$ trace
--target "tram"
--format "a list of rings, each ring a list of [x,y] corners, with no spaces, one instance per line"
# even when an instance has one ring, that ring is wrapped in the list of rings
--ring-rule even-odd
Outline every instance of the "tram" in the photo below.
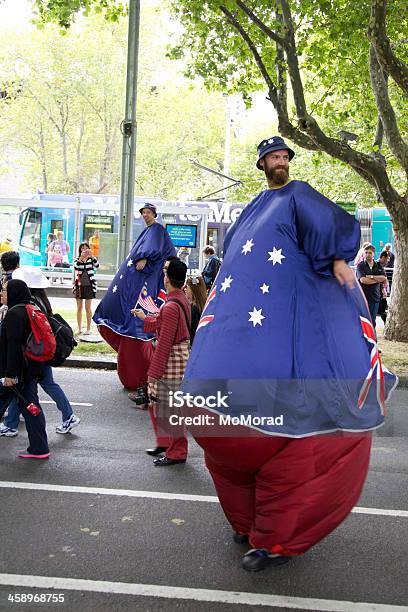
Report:
[[[100,249],[101,273],[112,274],[116,271],[116,260],[119,214],[119,199],[118,195],[92,194],[38,194],[26,200],[24,206],[19,199],[20,210],[18,248],[22,265],[46,266],[46,247],[48,234],[56,235],[60,230],[71,248],[67,263],[72,264],[75,255],[75,246],[80,242],[89,240],[97,229],[100,236]],[[172,202],[150,197],[135,197],[133,229],[133,240],[137,239],[144,227],[143,220],[138,212],[143,203],[148,202],[154,203],[158,209],[158,221],[168,228],[176,246],[188,246],[191,250],[189,266],[193,269],[200,269],[200,249],[203,244],[208,244],[213,246],[217,255],[222,257],[222,248],[227,229],[240,215],[245,205],[241,203],[218,202],[214,201]],[[369,241],[376,247],[376,254],[380,253],[388,242],[393,245],[393,230],[389,212],[384,208],[356,208],[354,203],[337,202],[360,221],[362,233],[362,242]],[[205,230],[205,236],[200,235],[200,225],[194,230],[200,217],[196,214],[178,213],[174,208],[207,209],[208,219]],[[164,212],[170,208],[172,213]],[[2,197],[2,204],[7,204]],[[182,236],[179,228],[183,229]]]
[[[26,206],[19,203],[21,210],[19,218],[20,228],[18,243],[21,265],[47,266],[46,248],[48,235],[62,232],[70,248],[66,263],[71,264],[76,256],[75,247],[78,243],[89,240],[96,230],[99,232],[101,273],[110,275],[116,271],[116,258],[119,216],[119,196],[92,194],[67,195],[63,194],[39,194],[26,201]],[[136,197],[134,207],[133,240],[136,240],[145,226],[138,209],[146,202],[154,203],[158,210],[158,221],[167,228],[176,247],[186,246],[191,249],[189,265],[190,269],[200,269],[202,264],[200,249],[207,244],[212,245],[218,255],[222,255],[222,246],[227,229],[240,215],[245,205],[222,202],[171,202],[149,197]],[[205,236],[201,236],[202,227],[199,221],[205,210],[206,212]]]

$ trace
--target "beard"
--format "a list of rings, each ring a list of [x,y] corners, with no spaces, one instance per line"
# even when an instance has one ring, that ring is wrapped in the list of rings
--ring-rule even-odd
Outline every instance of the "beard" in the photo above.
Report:
[[[264,169],[267,180],[272,183],[276,185],[284,185],[289,179],[289,170],[285,167],[266,167]]]

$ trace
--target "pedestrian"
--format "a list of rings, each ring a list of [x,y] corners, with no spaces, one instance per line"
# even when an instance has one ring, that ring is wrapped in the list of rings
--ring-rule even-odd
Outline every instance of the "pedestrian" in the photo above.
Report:
[[[55,239],[55,235],[52,233],[48,233],[47,236],[46,240],[45,253],[45,264],[46,268],[51,266],[50,260],[50,249],[51,245]]]
[[[202,272],[202,275],[208,292],[211,287],[216,277],[221,264],[220,260],[215,254],[215,250],[212,246],[208,245],[204,248],[203,253],[207,260]]]
[[[385,325],[386,320],[388,309],[388,302],[387,298],[390,294],[390,290],[387,272],[387,268],[390,260],[390,257],[388,252],[384,250],[381,253],[378,262],[384,270],[386,276],[386,280],[382,283],[381,288],[381,297],[379,305],[378,315],[382,320]]]
[[[56,427],[56,433],[63,434],[69,433],[72,429],[80,424],[80,419],[74,414],[70,403],[63,390],[58,383],[54,380],[52,367],[44,362],[42,369],[42,375],[39,380],[39,384],[44,391],[55,403],[62,416],[62,423]],[[25,282],[30,290],[33,302],[48,316],[53,316],[52,309],[46,291],[49,284],[47,279],[39,269],[34,267],[23,267],[16,270],[13,274],[13,279],[19,279]],[[18,429],[20,410],[17,400],[13,400],[8,409],[8,413],[0,427],[0,436],[13,437],[18,436]]]
[[[0,254],[13,250],[12,240],[11,235],[7,234],[0,243]]]
[[[75,274],[73,288],[73,292],[76,299],[77,309],[77,314],[78,334],[82,334],[82,322],[83,302],[85,302],[86,322],[86,330],[85,335],[89,335],[92,321],[92,311],[91,309],[92,299],[96,297],[97,285],[95,275],[95,271],[99,266],[99,262],[92,254],[88,243],[84,242],[79,245],[78,253],[78,257],[74,262],[74,270]]]
[[[189,276],[186,281],[185,290],[186,296],[191,306],[191,323],[190,344],[192,345],[200,318],[207,299],[207,293],[204,281],[202,276]]]
[[[395,255],[392,251],[392,247],[391,243],[387,243],[384,247],[384,249],[388,254],[390,259],[389,260],[388,267],[390,268],[394,268],[395,260]]]
[[[355,258],[353,263],[356,268],[360,262],[364,261],[365,257],[365,248],[371,244],[369,241],[365,241],[362,245],[357,254]]]
[[[58,246],[62,257],[63,264],[68,264],[69,268],[68,256],[70,251],[70,247],[68,242],[64,238],[64,233],[58,230],[56,239],[53,240],[49,246],[49,252],[53,252]]]
[[[391,249],[392,249],[392,247],[391,243],[387,243],[384,248],[384,250],[388,253],[389,257],[389,261],[387,265],[388,270],[385,270],[388,281],[388,292],[389,296],[391,294],[393,278],[393,271],[395,263],[395,256]]]
[[[285,563],[293,557],[304,553],[331,532],[345,519],[357,502],[368,470],[372,430],[383,423],[384,403],[387,393],[395,383],[395,376],[382,370],[367,306],[348,262],[354,260],[360,244],[360,226],[352,216],[302,181],[289,179],[289,163],[295,153],[280,136],[262,140],[258,147],[257,168],[265,173],[268,188],[247,205],[225,238],[223,262],[204,309],[186,369],[181,389],[185,398],[192,397],[201,401],[183,412],[201,418],[200,424],[191,427],[191,431],[204,450],[206,464],[214,481],[221,505],[235,533],[234,541],[250,543],[250,549],[241,560],[244,570],[254,571]]]
[[[181,246],[183,247],[180,247],[177,253],[177,256],[180,260],[181,261],[186,264],[187,268],[189,267],[189,256],[191,252],[190,248],[185,246]]]
[[[133,309],[132,313],[142,321],[146,332],[154,333],[158,339],[148,371],[148,391],[151,398],[149,409],[153,427],[156,437],[156,448],[146,449],[147,454],[158,457],[153,462],[156,467],[168,466],[185,462],[187,457],[188,445],[185,427],[177,423],[173,425],[168,415],[175,412],[170,403],[170,396],[179,390],[180,385],[189,354],[191,318],[190,306],[183,291],[187,270],[187,266],[176,258],[169,261],[165,272],[164,281],[167,297],[157,316],[146,316],[142,309]]]
[[[373,245],[366,246],[364,251],[366,259],[358,264],[356,272],[357,277],[361,285],[368,304],[371,318],[375,330],[376,327],[376,319],[378,314],[380,301],[382,296],[382,291],[383,283],[387,281],[384,269],[379,263],[374,260],[375,248]]]
[[[10,280],[11,280],[13,271],[19,267],[20,263],[20,257],[18,252],[14,251],[9,251],[3,253],[0,258],[0,263],[2,270],[1,278],[0,283],[0,290],[2,285],[2,284]]]
[[[99,258],[100,236],[99,230],[95,229],[94,233],[90,236],[89,241],[90,248],[93,258],[94,256],[97,260]]]
[[[58,268],[59,268],[63,267],[64,259],[61,250],[61,246],[57,244],[53,247],[53,249],[49,251],[48,256],[48,263],[49,267]]]
[[[45,459],[50,456],[47,437],[45,416],[39,403],[38,394],[38,379],[42,377],[43,367],[41,363],[24,359],[23,349],[31,332],[31,328],[25,306],[31,302],[31,295],[27,286],[23,281],[12,279],[2,286],[1,295],[1,302],[9,307],[2,323],[0,333],[0,378],[4,378],[3,387],[1,387],[0,404],[0,410],[3,415],[15,396],[11,387],[14,387],[20,392],[18,399],[20,410],[24,418],[29,440],[29,445],[26,451],[19,453],[20,458]],[[33,413],[28,408],[34,409]]]
[[[122,263],[108,290],[95,311],[94,320],[103,338],[117,353],[117,372],[122,385],[130,390],[139,390],[147,384],[147,372],[152,356],[152,345],[153,335],[143,330],[143,322],[131,314],[141,297],[162,301],[165,295],[163,287],[163,265],[168,258],[177,254],[167,230],[157,220],[157,209],[153,203],[145,203],[139,210],[146,226],[132,247],[126,258]]]

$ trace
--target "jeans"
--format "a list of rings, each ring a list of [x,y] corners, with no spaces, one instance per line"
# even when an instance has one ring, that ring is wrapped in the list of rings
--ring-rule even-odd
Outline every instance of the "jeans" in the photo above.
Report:
[[[53,376],[52,367],[48,365],[43,365],[43,376],[39,383],[41,387],[49,397],[51,397],[55,402],[62,415],[62,422],[68,420],[73,413],[73,411],[68,399],[60,386],[54,381]],[[17,429],[19,423],[20,407],[16,398],[15,397],[8,407],[8,415],[4,420],[4,424],[11,429]]]
[[[16,403],[17,407],[17,414],[22,413],[24,418],[29,440],[29,445],[26,451],[33,454],[44,454],[49,452],[46,430],[46,423],[44,414],[42,410],[37,416],[32,415],[25,407],[30,403],[34,403],[41,408],[39,403],[38,394],[37,380],[33,379],[27,381],[22,385],[17,387],[24,398],[24,400],[17,398],[14,393],[10,388],[5,388],[5,394],[1,399],[1,409],[0,414],[8,405],[9,409],[12,403]]]
[[[369,301],[368,304],[371,317],[374,329],[375,331],[376,327],[376,319],[378,314],[379,308],[379,302],[375,302]]]

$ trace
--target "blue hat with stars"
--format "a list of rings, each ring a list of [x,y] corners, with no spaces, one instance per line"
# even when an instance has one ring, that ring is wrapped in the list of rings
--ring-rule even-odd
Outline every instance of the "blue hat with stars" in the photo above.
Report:
[[[263,168],[259,163],[262,158],[267,154],[271,152],[285,149],[288,151],[289,157],[289,162],[293,158],[295,154],[293,150],[286,144],[282,138],[278,136],[275,136],[268,139],[263,140],[257,147],[258,153],[258,159],[256,165],[259,170],[263,170]]]
[[[147,209],[153,212],[155,217],[157,217],[157,209],[155,205],[151,203],[146,203],[139,209],[140,215],[144,209]]]

